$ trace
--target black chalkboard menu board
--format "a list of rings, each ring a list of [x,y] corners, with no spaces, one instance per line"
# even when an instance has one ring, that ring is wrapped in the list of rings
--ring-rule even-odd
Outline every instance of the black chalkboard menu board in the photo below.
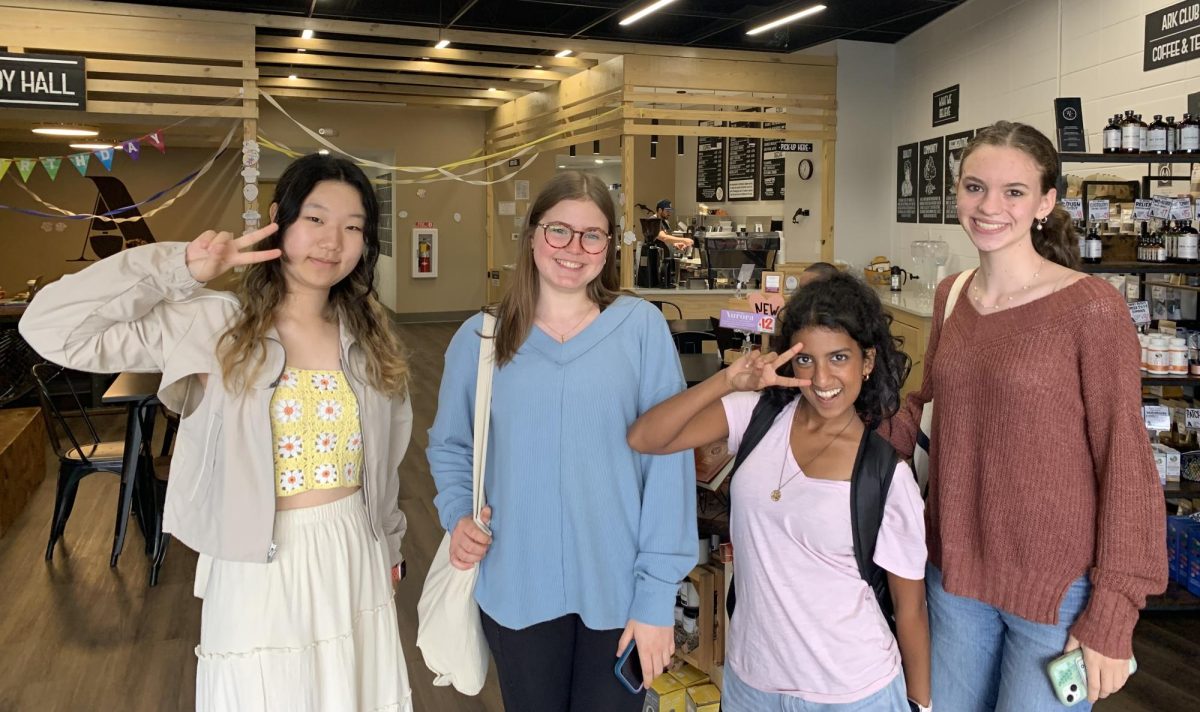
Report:
[[[944,175],[943,156],[944,140],[942,136],[938,138],[921,142],[919,152],[919,173],[917,177],[919,181],[918,217],[920,223],[942,223],[943,217],[944,185]]]
[[[726,199],[724,182],[725,176],[725,137],[710,137],[700,136],[698,140],[696,178],[696,201],[701,202],[713,201],[722,202]]]
[[[759,161],[761,149],[761,138],[734,137],[729,139],[727,187],[729,201],[749,201],[758,199],[759,177]],[[761,124],[757,122],[732,122],[731,126],[745,128],[758,128]],[[759,111],[758,106],[748,111]]]
[[[762,139],[762,145],[760,171],[760,200],[769,201],[779,201],[784,199],[785,190],[785,153],[780,150],[781,139]],[[786,128],[786,123],[763,122],[763,128],[770,129],[781,129]]]
[[[919,163],[917,157],[918,145],[914,143],[897,147],[896,180],[896,218],[897,222],[917,223],[917,211],[916,188],[918,177]]]
[[[944,224],[958,224],[956,196],[957,185],[963,152],[968,142],[975,135],[973,130],[960,133],[947,135],[945,139],[944,192]]]

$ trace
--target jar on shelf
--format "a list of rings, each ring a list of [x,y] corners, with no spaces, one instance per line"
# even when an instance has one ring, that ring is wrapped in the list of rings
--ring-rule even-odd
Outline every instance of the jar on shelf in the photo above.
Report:
[[[1177,337],[1170,339],[1168,347],[1168,371],[1170,375],[1179,376],[1187,376],[1189,367],[1188,351],[1186,341],[1182,338]]]
[[[1146,366],[1147,373],[1151,375],[1165,376],[1169,374],[1169,344],[1166,336],[1155,335],[1150,338]]]

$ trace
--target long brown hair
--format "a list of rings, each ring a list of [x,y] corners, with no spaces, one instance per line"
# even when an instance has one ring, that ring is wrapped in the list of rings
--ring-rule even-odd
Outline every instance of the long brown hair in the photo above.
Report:
[[[330,289],[326,318],[339,320],[358,341],[366,357],[368,381],[375,389],[388,396],[402,396],[406,393],[408,368],[400,343],[390,328],[387,315],[378,299],[374,283],[374,271],[379,253],[379,205],[369,180],[359,167],[344,158],[315,154],[310,154],[295,161],[286,169],[276,186],[273,203],[276,207],[275,221],[280,228],[255,249],[281,248],[288,228],[298,219],[304,200],[320,181],[333,180],[345,183],[357,190],[366,213],[363,230],[364,252],[354,270]],[[288,291],[280,259],[248,265],[241,277],[237,290],[242,309],[240,316],[219,339],[217,349],[227,387],[240,391],[256,379],[265,362],[265,338],[275,319],[275,313]]]
[[[599,208],[608,222],[607,229],[611,235],[605,251],[605,262],[599,274],[586,286],[587,297],[602,309],[611,304],[619,294],[619,277],[616,265],[615,252],[618,239],[615,208],[607,187],[602,180],[591,174],[578,171],[567,171],[557,174],[544,186],[531,205],[526,226],[521,235],[513,284],[494,312],[497,317],[496,353],[497,365],[502,366],[510,361],[528,336],[533,326],[540,289],[537,268],[533,258],[533,239],[544,214],[563,200],[588,200]]]
[[[1058,154],[1050,140],[1038,130],[1026,124],[1004,121],[1000,121],[979,131],[969,142],[962,155],[962,162],[965,166],[968,156],[981,146],[1010,147],[1019,150],[1031,158],[1038,168],[1041,179],[1040,191],[1044,195],[1056,187],[1059,181]],[[1060,205],[1055,204],[1043,225],[1036,220],[1031,225],[1032,244],[1038,253],[1048,260],[1072,269],[1079,269],[1080,263],[1078,240],[1069,215]]]

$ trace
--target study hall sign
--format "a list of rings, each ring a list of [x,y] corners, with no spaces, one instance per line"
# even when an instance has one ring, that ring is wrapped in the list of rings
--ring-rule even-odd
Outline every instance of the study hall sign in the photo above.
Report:
[[[1193,0],[1188,0],[1145,15],[1145,38],[1143,70],[1148,71],[1200,57],[1200,3]]]
[[[0,108],[24,108],[86,110],[86,85],[85,58],[78,56],[0,53]]]

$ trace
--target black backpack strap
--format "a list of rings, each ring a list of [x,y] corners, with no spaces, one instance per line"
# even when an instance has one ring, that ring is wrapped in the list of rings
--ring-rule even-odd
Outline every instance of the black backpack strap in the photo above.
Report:
[[[860,574],[871,588],[889,624],[893,625],[894,613],[887,582],[887,572],[873,561],[878,535],[882,524],[886,500],[899,457],[893,447],[875,431],[869,429],[862,438],[851,477],[851,508],[853,543],[855,555]]]
[[[734,475],[751,452],[760,442],[773,425],[778,416],[788,401],[768,397],[768,393],[764,391],[755,406],[749,422],[740,442],[729,477]],[[735,576],[731,576],[728,594],[726,598],[726,607],[727,615],[732,616],[736,603],[736,598],[733,580]]]

